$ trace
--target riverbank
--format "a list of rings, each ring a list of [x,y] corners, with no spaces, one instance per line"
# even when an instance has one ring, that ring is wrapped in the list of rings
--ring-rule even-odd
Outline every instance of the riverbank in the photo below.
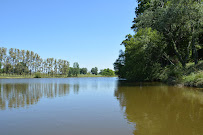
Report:
[[[184,69],[176,66],[177,67],[168,67],[161,71],[161,73],[159,77],[159,79],[163,82],[174,85],[179,85],[193,87],[203,88],[203,61],[198,61],[200,62],[196,65],[193,63],[188,63]]]
[[[200,61],[199,64],[196,65],[188,63],[190,64],[187,65],[187,69],[185,74],[182,78],[183,81],[181,82],[183,82],[185,86],[189,86],[203,88],[203,61]]]
[[[68,77],[64,75],[59,75],[49,76],[41,74],[39,77],[36,77],[36,75],[25,75],[27,76],[21,75],[0,75],[0,79],[21,79],[26,78],[24,79],[29,78],[77,78],[92,77],[118,77],[116,76],[106,76],[100,75],[86,74],[80,74],[77,76]]]

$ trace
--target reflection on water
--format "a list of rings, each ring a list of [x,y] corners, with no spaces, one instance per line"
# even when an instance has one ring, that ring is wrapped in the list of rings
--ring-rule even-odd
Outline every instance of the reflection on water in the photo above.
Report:
[[[142,83],[136,84],[123,82],[119,81],[115,78],[68,78],[64,79],[0,79],[0,134],[5,135],[36,135],[40,134],[47,135],[109,135],[192,135],[203,135],[203,92],[197,90],[193,88],[180,88],[171,86],[167,86],[159,83]]]
[[[77,94],[79,93],[79,84],[75,84],[71,87],[70,84],[50,83],[22,83],[24,84],[15,83],[13,84],[7,83],[5,84],[0,84],[0,109],[12,108],[14,108],[25,107],[36,103],[43,97],[51,98],[68,95],[70,90],[70,88],[73,89],[74,93]]]
[[[134,124],[135,128],[134,131],[134,135],[203,135],[203,96],[202,92],[196,91],[193,89],[185,88],[181,88],[166,86],[158,84],[151,84],[147,86],[143,86],[139,84],[137,85],[127,84],[123,83],[119,83],[117,88],[115,92],[115,96],[116,96],[120,104],[121,108],[125,111],[125,115],[127,119],[130,123]]]
[[[79,94],[80,86],[84,90],[90,89],[97,90],[99,86],[103,86],[99,89],[103,88],[108,90],[108,89],[112,87],[115,82],[114,78],[112,83],[112,79],[110,79],[111,81],[109,82],[103,78],[98,79],[90,78],[70,78],[62,79],[64,78],[60,79],[0,79],[0,110],[4,110],[8,108],[13,108],[28,107],[31,105],[38,103],[41,98],[52,98],[64,96],[67,96],[70,92],[71,90],[75,95]]]
[[[114,96],[114,92],[117,82],[116,78],[63,78],[58,79],[0,79],[0,134],[3,135],[118,135],[131,134],[132,130],[132,126],[128,124],[126,119],[124,117],[117,100]]]

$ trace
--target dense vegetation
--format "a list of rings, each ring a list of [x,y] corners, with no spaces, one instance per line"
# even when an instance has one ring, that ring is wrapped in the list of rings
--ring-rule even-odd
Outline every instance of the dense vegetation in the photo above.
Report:
[[[136,18],[134,18],[132,29],[135,31],[135,35],[127,35],[125,40],[121,44],[125,46],[125,51],[121,51],[119,57],[114,64],[115,70],[119,77],[134,81],[156,81],[158,80],[172,82],[176,82],[184,80],[188,74],[185,74],[189,68],[187,63],[194,63],[194,65],[198,65],[202,59],[203,51],[203,0],[138,0],[138,6],[135,11]],[[200,86],[203,86],[202,68],[198,68],[198,72],[196,66],[194,66],[193,70],[190,74],[201,74],[199,78]],[[203,64],[199,64],[201,66]]]
[[[98,69],[97,67],[93,68],[89,73],[87,69],[88,68],[80,68],[78,62],[73,63],[73,67],[69,67],[71,66],[67,60],[57,59],[52,58],[42,59],[38,54],[33,52],[34,51],[16,49],[12,48],[9,49],[8,54],[7,52],[7,48],[2,47],[1,49],[0,47],[0,74],[4,76],[8,76],[14,77],[23,76],[39,78],[44,77],[75,77],[79,75],[84,76],[85,74],[88,78],[88,76],[97,75],[98,73]],[[105,76],[110,76],[108,75],[102,75]]]
[[[101,70],[100,73],[101,75],[106,76],[114,76],[115,75],[114,71],[108,68],[107,69]]]

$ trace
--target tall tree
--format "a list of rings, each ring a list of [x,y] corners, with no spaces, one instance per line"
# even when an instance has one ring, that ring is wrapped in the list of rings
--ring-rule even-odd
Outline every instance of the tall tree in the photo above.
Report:
[[[193,52],[194,59],[196,64],[197,64],[197,48],[196,46],[198,42],[198,37],[200,30],[202,27],[203,22],[202,2],[191,0],[164,0],[159,1],[157,0],[151,0],[148,8],[144,10],[144,12],[137,17],[134,22],[136,23],[133,26],[134,30],[137,30],[141,28],[152,27],[150,28],[155,29],[161,33],[162,33],[165,38],[165,42],[167,43],[168,52],[167,52],[171,57],[175,54],[182,66],[185,67],[186,63],[188,60],[190,56],[191,52]]]
[[[73,74],[74,76],[78,76],[78,75],[80,72],[80,70],[78,62],[74,62],[73,65]]]

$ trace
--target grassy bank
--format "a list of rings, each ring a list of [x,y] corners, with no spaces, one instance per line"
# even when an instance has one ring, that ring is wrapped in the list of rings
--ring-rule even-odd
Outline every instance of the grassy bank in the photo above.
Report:
[[[178,84],[186,86],[194,87],[203,88],[203,61],[198,61],[200,62],[196,65],[193,63],[188,63],[185,68],[183,68],[176,66],[172,67],[174,66],[167,67],[161,71],[160,75],[159,76],[159,80],[160,80],[169,84],[176,85]]]
[[[199,64],[195,65],[191,63],[189,63],[187,64],[186,73],[185,71],[183,78],[182,76],[182,81],[185,86],[187,86],[198,87],[203,88],[203,61],[200,61]]]
[[[0,75],[0,79],[16,79],[20,78],[18,79],[22,78],[20,79],[25,78],[71,78],[76,76],[68,77],[64,75],[59,75],[49,76],[46,74],[29,75],[24,76],[26,75],[11,75],[13,74],[9,75],[4,74],[5,75],[1,74],[3,75]],[[99,74],[100,75],[86,74],[79,74],[76,78],[91,77],[118,77],[116,76],[103,76]]]
[[[12,79],[19,78],[34,78],[34,75],[29,76],[31,75],[24,76],[22,75],[9,75],[5,74],[7,75],[0,75],[0,79],[10,79],[14,78]]]

